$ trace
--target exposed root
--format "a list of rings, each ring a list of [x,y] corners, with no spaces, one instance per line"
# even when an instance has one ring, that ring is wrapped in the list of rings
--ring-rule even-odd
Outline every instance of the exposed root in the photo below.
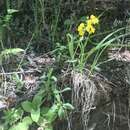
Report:
[[[89,118],[89,114],[91,110],[95,108],[94,106],[95,100],[95,96],[97,92],[97,88],[93,80],[89,79],[91,78],[89,77],[87,72],[83,73],[80,73],[76,71],[72,71],[72,77],[73,85],[72,100],[73,104],[77,110],[75,111],[81,111],[81,116],[84,129],[85,130],[86,130],[88,124]]]

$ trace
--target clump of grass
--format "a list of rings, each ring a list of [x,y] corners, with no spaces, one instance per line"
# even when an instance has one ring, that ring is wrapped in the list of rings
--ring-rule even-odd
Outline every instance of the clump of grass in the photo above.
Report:
[[[76,37],[70,34],[67,35],[68,47],[68,49],[70,57],[69,63],[72,64],[72,74],[71,72],[73,86],[72,93],[72,102],[75,107],[76,112],[81,112],[80,114],[82,119],[82,123],[84,130],[88,129],[88,125],[90,114],[91,109],[95,109],[98,103],[98,98],[102,100],[103,98],[107,100],[108,95],[108,91],[107,84],[103,85],[103,82],[100,83],[101,79],[95,79],[91,78],[96,75],[94,73],[95,71],[96,66],[97,67],[99,60],[107,48],[113,45],[113,43],[117,41],[119,39],[124,37],[128,35],[128,33],[124,34],[120,33],[126,28],[121,28],[114,31],[107,35],[107,36],[90,48],[90,40],[92,40],[92,34],[94,34],[96,30],[95,25],[94,23],[99,24],[99,20],[97,16],[91,15],[86,21],[81,23],[78,27],[78,32],[80,37]],[[87,65],[90,63],[89,69],[85,69],[86,67],[86,63]],[[89,62],[91,58],[92,63]]]

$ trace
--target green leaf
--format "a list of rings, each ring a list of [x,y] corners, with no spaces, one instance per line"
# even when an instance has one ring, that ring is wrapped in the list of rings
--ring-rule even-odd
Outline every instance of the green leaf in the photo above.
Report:
[[[36,108],[37,110],[38,106],[39,108],[42,103],[42,96],[38,95],[35,95],[33,99],[32,103]]]
[[[17,121],[22,119],[23,113],[23,109],[22,108],[18,108],[16,109],[12,108],[8,110],[5,110],[4,113],[4,117],[3,118],[6,122],[6,123],[11,125],[16,123]]]
[[[28,130],[29,125],[28,127],[26,124],[22,123],[18,123],[18,124],[10,128],[9,130]]]
[[[72,89],[68,87],[64,89],[59,92],[62,93],[67,91],[70,91]]]
[[[73,36],[70,35],[72,34],[67,34],[68,46],[69,52],[72,60],[74,60],[74,41]]]
[[[56,89],[54,90],[53,91],[54,95],[57,101],[60,102],[61,102],[61,97],[59,93],[61,92]]]
[[[63,106],[64,108],[69,110],[73,110],[74,108],[70,103],[67,103],[63,104]]]
[[[33,108],[33,104],[31,102],[27,101],[26,101],[21,104],[23,108],[26,112],[31,112],[31,111]]]
[[[28,130],[29,126],[24,123],[20,123],[18,124],[20,125],[16,126],[16,130]]]
[[[63,107],[60,107],[59,111],[58,109],[58,115],[60,119],[66,118],[65,117],[65,111]]]
[[[58,111],[58,105],[56,104],[54,104],[48,111],[46,115],[45,115],[47,119],[49,122],[53,122],[57,117]]]
[[[38,121],[40,117],[40,108],[36,109],[38,110],[34,110],[32,109],[31,113],[31,117],[34,122],[38,122]]]
[[[57,78],[54,76],[52,76],[51,79],[56,82],[57,82]]]
[[[45,116],[45,115],[49,110],[51,108],[47,107],[42,107],[41,110],[41,115],[44,116]]]
[[[1,55],[12,55],[10,54],[15,55],[19,53],[25,51],[23,49],[19,48],[13,48],[9,49],[6,49],[1,52]]]
[[[7,12],[8,14],[12,14],[18,12],[18,10],[12,9],[8,9]]]
[[[31,118],[27,116],[28,117],[26,117],[21,121],[23,122],[20,122],[9,129],[10,130],[28,130],[29,129],[29,125],[33,124],[32,123],[32,122]]]
[[[67,63],[73,63],[77,62],[77,59],[73,60],[69,60],[65,61]]]
[[[32,119],[28,116],[23,119],[23,123],[28,124],[26,125],[31,125],[32,123]]]

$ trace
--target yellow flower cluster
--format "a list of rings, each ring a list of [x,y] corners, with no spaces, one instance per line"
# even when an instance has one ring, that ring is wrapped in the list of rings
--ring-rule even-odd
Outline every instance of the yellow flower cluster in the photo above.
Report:
[[[79,28],[77,29],[80,36],[84,36],[84,35],[86,31],[90,34],[91,34],[95,33],[96,29],[95,29],[94,25],[99,23],[99,20],[96,16],[92,15],[90,17],[86,22],[86,24],[84,23],[79,23],[81,24],[77,27]]]
[[[85,25],[86,24],[82,23],[78,26],[78,31],[80,36],[83,36],[85,33]]]

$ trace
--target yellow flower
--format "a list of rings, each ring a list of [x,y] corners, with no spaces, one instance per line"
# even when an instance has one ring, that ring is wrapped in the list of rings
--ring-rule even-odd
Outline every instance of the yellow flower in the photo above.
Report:
[[[78,29],[77,29],[80,36],[84,36],[85,32],[85,25],[86,24],[82,23],[78,26]]]
[[[96,29],[95,31],[94,25],[99,23],[99,22],[98,18],[93,15],[92,16],[91,14],[90,19],[87,20],[86,32],[87,31],[90,35],[91,34],[95,33]]]
[[[96,16],[92,15],[91,14],[90,19],[92,23],[93,25],[94,23],[94,25],[99,23],[99,20]]]
[[[87,21],[87,26],[92,25],[92,20],[90,19],[88,20]]]
[[[90,34],[91,34],[95,33],[96,29],[95,29],[94,25],[99,23],[99,20],[96,16],[92,15],[88,18],[90,19],[87,18],[86,24],[84,23],[80,23],[80,24],[77,29],[79,34],[81,37],[84,36],[84,35],[86,31]]]
[[[95,28],[91,25],[93,24],[88,24],[86,28],[86,31],[90,34],[95,33]]]

